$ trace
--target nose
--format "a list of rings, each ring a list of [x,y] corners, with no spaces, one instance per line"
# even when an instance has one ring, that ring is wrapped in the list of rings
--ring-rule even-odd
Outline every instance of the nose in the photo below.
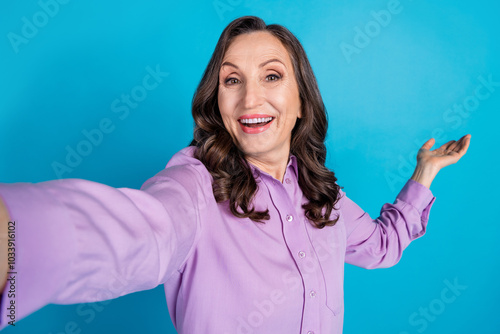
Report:
[[[262,105],[263,101],[263,92],[262,87],[257,80],[249,80],[245,85],[243,95],[244,93],[243,99],[245,109],[254,109]]]

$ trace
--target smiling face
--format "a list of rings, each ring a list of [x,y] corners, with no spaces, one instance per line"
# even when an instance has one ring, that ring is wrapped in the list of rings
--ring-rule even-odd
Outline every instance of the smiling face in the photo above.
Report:
[[[298,87],[290,57],[286,49],[280,41],[270,33],[258,31],[237,36],[232,42],[224,56],[219,76],[218,104],[224,125],[235,143],[245,155],[246,159],[258,166],[287,163],[290,149],[291,133],[297,120],[301,115],[301,108]]]

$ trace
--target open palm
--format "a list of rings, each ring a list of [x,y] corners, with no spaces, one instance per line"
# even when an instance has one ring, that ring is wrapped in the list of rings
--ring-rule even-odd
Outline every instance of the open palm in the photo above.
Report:
[[[432,166],[438,170],[449,165],[456,163],[466,153],[470,143],[471,134],[469,134],[460,138],[458,141],[452,140],[444,144],[440,147],[434,150],[430,150],[435,143],[434,138],[429,139],[419,150],[417,157],[418,164],[427,165]]]

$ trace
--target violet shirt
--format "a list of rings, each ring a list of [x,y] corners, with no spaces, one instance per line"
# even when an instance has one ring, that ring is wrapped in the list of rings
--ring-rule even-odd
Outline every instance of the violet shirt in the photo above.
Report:
[[[227,203],[217,204],[213,195],[210,175],[202,163],[193,157],[195,148],[188,147],[175,154],[166,168],[144,183],[140,190],[112,187],[81,179],[65,179],[34,184],[22,183],[0,185],[0,193],[16,226],[16,321],[49,303],[66,304],[105,300],[164,284],[170,318],[180,334],[286,333],[321,334],[342,333],[344,308],[343,299],[344,262],[366,268],[388,267],[397,263],[408,243],[424,234],[430,209],[435,199],[428,188],[411,179],[406,183],[393,204],[385,203],[377,219],[373,219],[341,191],[341,197],[331,217],[340,216],[336,225],[318,229],[306,219],[301,205],[307,201],[298,185],[296,159],[292,156],[286,170],[283,183],[252,166],[258,185],[254,206],[259,210],[269,209],[271,219],[262,224],[232,216]],[[1,304],[1,325],[7,325],[8,287],[7,283]]]

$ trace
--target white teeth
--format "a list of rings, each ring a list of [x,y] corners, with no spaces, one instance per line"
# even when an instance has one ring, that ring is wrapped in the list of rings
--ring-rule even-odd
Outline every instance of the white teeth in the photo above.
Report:
[[[256,118],[244,119],[240,119],[240,122],[246,124],[253,124],[267,122],[271,121],[274,118],[272,117],[267,117],[265,118]]]

